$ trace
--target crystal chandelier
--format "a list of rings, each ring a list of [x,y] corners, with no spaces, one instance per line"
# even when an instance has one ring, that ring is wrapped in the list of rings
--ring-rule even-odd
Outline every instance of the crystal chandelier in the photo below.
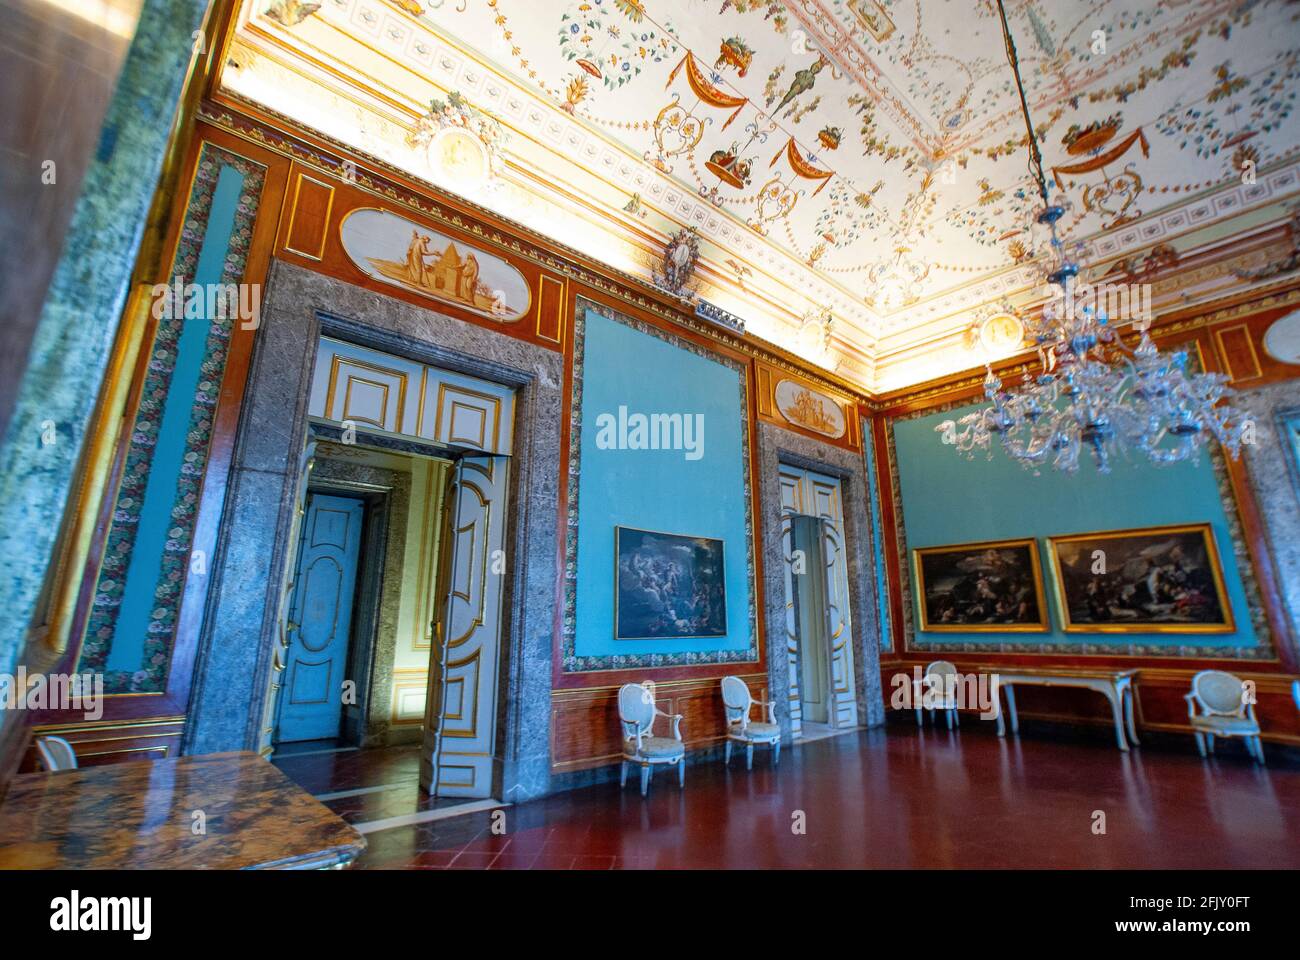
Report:
[[[1143,324],[1137,345],[1126,344],[1104,310],[1078,302],[1079,249],[1067,244],[1057,232],[1065,208],[1050,202],[1036,137],[1002,0],[997,0],[1007,55],[1014,75],[1028,135],[1030,167],[1044,205],[1037,214],[1035,232],[1046,240],[1046,281],[1051,292],[1039,318],[1026,318],[1026,338],[1035,345],[1040,369],[1018,387],[1007,389],[988,363],[983,391],[991,405],[981,411],[939,424],[935,430],[969,458],[979,450],[990,456],[994,436],[1008,455],[1031,469],[1046,465],[1062,471],[1076,471],[1081,451],[1089,450],[1100,473],[1109,472],[1113,454],[1134,451],[1159,465],[1192,459],[1213,437],[1236,459],[1246,420],[1225,400],[1233,394],[1223,374],[1189,372],[1187,351],[1159,352]]]

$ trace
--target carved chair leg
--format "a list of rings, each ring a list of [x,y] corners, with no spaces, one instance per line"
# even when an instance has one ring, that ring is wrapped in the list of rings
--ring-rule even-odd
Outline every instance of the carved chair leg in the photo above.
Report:
[[[685,772],[685,763],[684,758],[677,763],[678,770],[679,788],[684,788]]]
[[[724,766],[729,765],[732,752],[732,741],[729,739],[725,741],[724,752]]]
[[[642,764],[640,774],[640,791],[643,798],[647,794],[651,771],[651,766],[648,764]]]
[[[1194,735],[1198,750],[1202,757],[1207,757],[1207,750],[1204,735],[1197,731]]]
[[[1210,734],[1205,735],[1208,747],[1210,753],[1214,753],[1215,749],[1215,739],[1214,735]]]
[[[773,767],[779,764],[781,744],[780,740],[778,740],[773,743]]]
[[[628,769],[628,763],[625,759],[621,764],[620,785],[620,789],[625,788],[627,779]]]
[[[1264,750],[1262,743],[1262,739],[1258,736],[1254,736],[1248,739],[1253,745],[1254,749],[1253,754],[1256,760],[1262,765],[1265,763]]]
[[[746,744],[746,760],[747,770],[752,770],[753,754],[753,745],[752,742]]]
[[[950,708],[945,710],[946,721],[948,730],[953,730],[954,722],[953,716],[956,711]]]
[[[915,710],[915,713],[917,725],[919,727],[923,726],[922,708],[918,706]]]

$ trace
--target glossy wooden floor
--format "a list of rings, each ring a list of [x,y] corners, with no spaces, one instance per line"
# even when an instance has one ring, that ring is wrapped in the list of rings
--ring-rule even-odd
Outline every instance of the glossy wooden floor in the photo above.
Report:
[[[956,734],[900,724],[785,748],[778,770],[760,753],[748,775],[741,756],[726,770],[720,762],[688,767],[686,791],[678,791],[673,774],[660,772],[644,802],[632,781],[622,793],[616,783],[584,788],[505,809],[507,834],[493,835],[489,811],[368,832],[369,847],[356,864],[357,868],[580,869],[635,868],[1300,868],[1300,771],[1278,755],[1260,770],[1233,744],[1214,760],[1149,747],[1122,756],[1103,735],[1067,741],[1045,734],[1004,741],[977,727]],[[432,806],[415,788],[416,755],[412,749],[298,757],[279,762],[284,771],[314,793],[396,784],[389,789],[324,802],[357,824]],[[1105,813],[1106,834],[1093,834],[1094,811]],[[793,833],[795,811],[803,811],[806,834]]]

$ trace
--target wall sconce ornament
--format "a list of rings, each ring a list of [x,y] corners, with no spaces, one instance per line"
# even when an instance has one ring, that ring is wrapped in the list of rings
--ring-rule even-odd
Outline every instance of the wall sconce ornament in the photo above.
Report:
[[[670,236],[664,250],[661,268],[654,270],[652,274],[654,283],[662,289],[676,296],[691,300],[696,299],[693,292],[688,286],[693,277],[699,259],[699,239],[695,226],[681,228]]]

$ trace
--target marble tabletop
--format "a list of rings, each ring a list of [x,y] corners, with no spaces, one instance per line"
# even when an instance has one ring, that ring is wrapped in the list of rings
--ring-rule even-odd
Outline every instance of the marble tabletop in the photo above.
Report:
[[[365,837],[253,752],[231,752],[88,767],[66,772],[26,774],[13,777],[0,808],[0,869],[148,869],[312,869],[349,863],[366,848]]]

